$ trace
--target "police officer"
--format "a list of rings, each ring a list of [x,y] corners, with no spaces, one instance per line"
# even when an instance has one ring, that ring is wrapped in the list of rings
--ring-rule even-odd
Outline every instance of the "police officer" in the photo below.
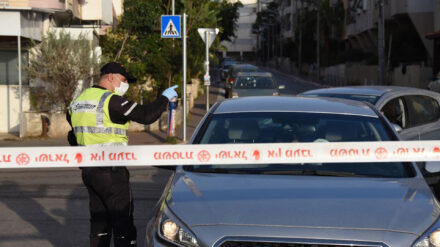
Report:
[[[121,64],[113,62],[105,65],[101,68],[101,77],[98,85],[87,89],[72,101],[67,115],[67,119],[73,128],[68,135],[68,140],[71,145],[91,146],[96,145],[101,146],[128,145],[128,128],[130,120],[144,124],[150,124],[157,120],[166,109],[168,102],[178,94],[174,90],[177,86],[166,89],[159,98],[149,105],[140,105],[123,97],[129,87],[129,82],[135,82],[136,78],[130,75]],[[133,204],[129,181],[129,171],[124,167],[88,167],[82,169],[82,179],[88,191],[90,201],[89,206],[91,219],[90,242],[90,247],[109,247],[113,235],[114,247],[129,246],[136,246],[136,229],[133,222]]]

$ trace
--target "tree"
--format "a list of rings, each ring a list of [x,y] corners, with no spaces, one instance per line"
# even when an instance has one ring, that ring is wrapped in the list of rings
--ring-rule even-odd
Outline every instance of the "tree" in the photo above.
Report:
[[[72,95],[77,87],[79,80],[83,80],[85,84],[89,83],[94,80],[96,81],[99,74],[101,64],[98,57],[93,50],[91,42],[85,38],[85,35],[81,34],[78,38],[73,39],[70,34],[64,31],[57,32],[55,31],[49,31],[42,39],[40,44],[33,43],[35,48],[31,50],[30,61],[26,69],[31,80],[42,82],[43,90],[39,90],[38,101],[38,108],[41,110],[61,110],[66,111],[72,99]]]
[[[239,15],[238,9],[244,5],[239,1],[233,3],[226,0],[222,0],[220,4],[220,10],[217,16],[218,18],[218,24],[222,29],[220,33],[220,41],[231,41],[231,37],[236,37],[235,33],[238,27],[237,22]]]
[[[162,39],[160,33],[160,15],[171,14],[171,0],[124,0],[124,14],[117,29],[112,29],[101,39],[100,43],[103,48],[103,53],[114,60],[125,64],[128,70],[138,78],[138,86],[132,87],[128,95],[132,99],[136,100],[147,95],[146,100],[152,100],[165,88],[173,84],[182,84],[182,39]],[[222,28],[222,16],[232,11],[237,12],[238,4],[228,5],[226,0],[184,0],[176,2],[176,13],[181,14],[185,12],[188,16],[187,25],[188,40],[187,44],[188,64],[188,79],[201,76],[203,71],[204,54],[205,52],[203,42],[200,38],[196,28],[204,27],[217,28],[227,33],[225,37],[230,37],[235,33],[231,31],[231,25]],[[152,78],[152,91],[148,94],[140,95],[138,89],[141,84],[144,84]],[[221,46],[218,37],[213,44],[213,48]]]

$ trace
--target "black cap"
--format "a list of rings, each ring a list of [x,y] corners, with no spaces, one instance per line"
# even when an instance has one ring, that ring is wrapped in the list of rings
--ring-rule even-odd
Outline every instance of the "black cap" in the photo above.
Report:
[[[120,74],[124,76],[130,84],[136,82],[137,79],[133,76],[129,74],[128,73],[125,68],[120,64],[115,62],[111,62],[106,64],[101,68],[101,76],[107,74],[111,73],[114,74]]]

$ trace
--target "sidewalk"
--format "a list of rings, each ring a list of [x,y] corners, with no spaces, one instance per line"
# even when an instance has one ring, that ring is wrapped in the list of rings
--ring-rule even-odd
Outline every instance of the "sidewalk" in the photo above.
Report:
[[[20,139],[17,135],[6,133],[0,133],[0,147],[37,146],[69,146],[66,137],[56,138],[43,138],[41,137],[25,138]],[[195,100],[193,108],[187,116],[187,141],[189,141],[196,127],[206,113],[206,94],[202,94]],[[129,132],[129,145],[143,145],[162,144],[166,144],[166,138],[167,136],[166,131],[160,131],[144,132]],[[211,107],[217,100],[224,98],[218,87],[218,82],[210,86],[210,103]],[[176,126],[176,137],[178,138],[178,142],[182,142],[183,136],[183,129],[181,124],[180,126]]]

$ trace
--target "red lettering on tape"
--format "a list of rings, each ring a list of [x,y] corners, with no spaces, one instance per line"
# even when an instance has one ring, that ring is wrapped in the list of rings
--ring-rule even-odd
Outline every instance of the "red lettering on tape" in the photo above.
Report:
[[[254,150],[252,155],[253,155],[255,161],[256,159],[256,161],[260,160],[260,151],[258,150]]]
[[[192,160],[193,158],[193,153],[192,151],[190,152],[156,152],[153,154],[153,158],[156,160]]]
[[[79,165],[82,161],[83,159],[83,157],[81,153],[80,153],[76,153],[75,158],[74,158]]]
[[[199,152],[197,156],[199,161],[202,162],[208,162],[210,160],[211,156],[209,152],[205,150],[203,150]]]
[[[248,158],[246,154],[246,151],[221,151],[215,155],[216,159],[242,159],[247,160]]]
[[[105,152],[103,151],[100,153],[92,153],[91,156],[91,161],[104,161],[105,159]]]
[[[300,149],[292,150],[294,149],[289,149],[285,151],[285,156],[288,158],[304,158],[313,157],[310,149]]]
[[[4,155],[0,156],[0,163],[10,163],[11,161],[11,155],[9,154],[5,155],[7,154],[2,154]]]
[[[126,161],[133,160],[137,160],[133,152],[122,152],[118,153],[110,153],[109,156],[109,160],[123,161],[126,160]]]
[[[16,163],[19,165],[26,165],[30,163],[30,159],[29,155],[28,155],[24,153],[20,153],[16,158]]]
[[[381,147],[380,147],[375,150],[375,155],[377,159],[382,160],[387,158],[388,156],[388,152],[385,148]]]
[[[343,149],[331,149],[330,152],[330,156],[333,157],[360,157],[364,156],[366,157],[370,155],[370,149],[347,149],[341,148]]]

